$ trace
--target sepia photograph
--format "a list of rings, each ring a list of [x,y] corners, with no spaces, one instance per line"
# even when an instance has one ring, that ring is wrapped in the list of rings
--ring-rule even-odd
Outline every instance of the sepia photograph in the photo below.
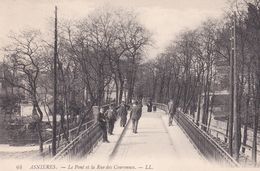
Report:
[[[0,155],[0,171],[49,171],[53,170],[62,171],[201,171],[237,170],[242,171],[259,170],[260,166],[260,0],[87,0],[0,0]]]

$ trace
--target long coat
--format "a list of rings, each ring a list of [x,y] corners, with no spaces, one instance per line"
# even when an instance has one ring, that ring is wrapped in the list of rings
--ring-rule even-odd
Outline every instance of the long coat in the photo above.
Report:
[[[114,120],[114,122],[117,118],[117,111],[114,109],[109,109],[105,112],[105,116],[106,116],[108,120]]]
[[[173,114],[174,112],[174,106],[172,105],[174,105],[172,101],[171,100],[168,104],[168,110],[169,114]]]
[[[131,118],[134,120],[139,120],[142,114],[142,105],[135,105],[132,107],[131,114]]]
[[[120,105],[120,106],[117,111],[119,116],[124,118],[125,117],[127,116],[127,106],[125,105]]]

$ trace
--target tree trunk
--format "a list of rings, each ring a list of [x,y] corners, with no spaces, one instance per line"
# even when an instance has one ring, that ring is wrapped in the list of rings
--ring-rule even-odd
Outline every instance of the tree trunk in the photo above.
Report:
[[[209,118],[207,127],[207,131],[209,131],[210,126],[212,118],[214,104],[214,100],[215,96],[214,98],[214,92],[213,94],[210,101],[210,107]]]
[[[247,135],[248,121],[248,117],[246,114],[245,126],[244,124],[243,138],[243,143],[242,141],[243,146],[246,146],[247,140]],[[245,153],[246,148],[244,147],[242,147],[242,153]]]
[[[208,123],[208,119],[209,107],[209,93],[210,89],[209,80],[209,65],[207,69],[206,84],[204,90],[204,100],[203,109],[202,122],[204,125],[202,126],[202,130],[206,131],[208,129],[205,127]]]
[[[252,157],[254,165],[258,164],[257,163],[257,134],[258,128],[259,112],[259,101],[256,100],[255,103],[255,113],[253,119],[254,117],[253,124],[253,138],[252,153]],[[258,97],[260,97],[259,95]]]
[[[154,79],[153,82],[152,97],[152,100],[155,101],[157,101],[156,96],[156,91],[157,83],[156,76],[153,76]]]
[[[119,89],[117,79],[118,78],[114,77],[115,86],[116,90],[116,104],[117,106],[120,102],[119,101]]]
[[[158,101],[162,103],[163,101],[163,96],[162,96],[165,82],[165,74],[164,72],[160,83],[159,95],[160,95],[158,100],[160,100]]]
[[[204,85],[204,69],[202,72],[200,86],[199,84],[198,97],[198,108],[197,112],[196,125],[199,126],[201,111],[201,104],[202,96],[202,92]]]
[[[196,125],[199,126],[200,119],[201,107],[201,91],[199,95],[198,93],[199,98],[198,96],[198,108],[197,112]]]
[[[245,122],[244,127],[243,138],[243,142],[242,142],[244,146],[246,146],[247,140],[247,132],[249,117],[250,100],[251,90],[251,75],[250,77],[251,71],[250,73],[251,69],[251,67],[249,64],[248,71],[248,75],[247,73],[248,77],[247,75],[248,79],[248,90],[246,104],[246,111]],[[242,149],[242,153],[245,153],[246,148],[243,147]]]
[[[102,69],[103,71],[102,66],[98,66],[101,68],[99,68],[99,72],[97,78],[98,76],[97,81],[98,79],[97,92],[97,105],[100,106],[101,106],[103,101],[102,96],[103,98],[104,84],[104,80],[102,78],[102,72],[103,74]]]
[[[39,138],[39,150],[42,154],[43,150],[43,140],[41,128],[42,126],[41,125],[42,121],[38,121],[40,122],[37,122],[37,125],[36,123]]]
[[[228,142],[229,132],[229,117],[227,117],[226,131],[225,136],[226,136],[224,142],[227,143]]]
[[[165,95],[164,102],[168,101],[166,100],[169,99],[170,89],[171,75],[173,73],[170,72],[168,76],[166,87]]]
[[[260,56],[256,56],[258,57],[257,60],[256,69],[257,67],[256,74],[256,85],[255,108],[254,118],[253,125],[254,125],[253,132],[253,140],[252,153],[252,157],[254,165],[258,164],[257,163],[257,137],[258,125],[260,109],[260,99],[259,101],[260,93]]]
[[[36,117],[40,117],[36,120],[38,120],[36,125],[37,127],[38,134],[39,138],[39,148],[40,152],[43,152],[43,141],[42,132],[41,127],[42,129],[42,124],[43,114],[38,104],[38,100],[37,102],[36,97],[34,97],[33,107],[33,111],[35,111],[34,114],[38,116]]]
[[[119,80],[120,87],[119,85],[120,88],[119,89],[119,104],[122,102],[124,90],[124,80]]]
[[[132,102],[133,90],[134,89],[133,84],[133,79],[134,75],[133,77],[134,72],[133,74],[134,69],[132,68],[128,74],[128,79],[127,77],[128,81],[128,91],[127,98],[127,102],[130,103]],[[132,66],[133,68],[133,63]]]

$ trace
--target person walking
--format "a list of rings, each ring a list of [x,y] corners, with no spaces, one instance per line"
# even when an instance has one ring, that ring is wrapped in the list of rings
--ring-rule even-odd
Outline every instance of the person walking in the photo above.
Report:
[[[129,108],[128,104],[127,106],[123,100],[122,102],[117,110],[119,117],[120,115],[121,120],[120,121],[120,125],[121,127],[125,127],[127,119],[127,109]]]
[[[170,99],[169,104],[168,102],[168,107],[169,121],[169,126],[172,126],[172,124],[174,113],[174,108],[173,99]]]
[[[142,114],[142,106],[141,102],[139,105],[137,101],[136,100],[133,104],[132,109],[130,114],[131,116],[132,121],[132,125],[133,133],[137,133],[138,123],[139,120]]]
[[[152,101],[150,98],[147,103],[147,112],[152,112],[152,104],[153,106]]]
[[[111,135],[113,135],[114,125],[117,118],[117,113],[115,109],[112,104],[108,107],[110,108],[105,112],[105,116],[107,117],[108,127],[108,133]]]
[[[107,136],[107,128],[106,121],[107,119],[104,112],[104,108],[102,106],[102,109],[101,107],[97,116],[97,120],[102,131],[103,142],[105,142],[109,143]]]

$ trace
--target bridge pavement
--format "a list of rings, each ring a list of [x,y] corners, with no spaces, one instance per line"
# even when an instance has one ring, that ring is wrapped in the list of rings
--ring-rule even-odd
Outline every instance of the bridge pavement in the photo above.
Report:
[[[115,154],[111,159],[110,155],[123,129],[119,127],[119,123],[116,123],[115,130],[115,135],[109,136],[110,143],[103,143],[99,144],[95,150],[85,161],[92,162],[96,162],[119,163],[124,164],[128,166],[133,166],[137,169],[143,169],[151,167],[156,170],[170,170],[174,167],[200,167],[211,166],[200,154],[195,148],[188,138],[174,120],[173,125],[174,126],[168,127],[167,122],[167,117],[163,111],[159,110],[156,112],[150,112],[149,114],[144,106],[142,116],[139,122],[138,129],[138,133],[134,134],[132,131],[132,123],[129,124],[123,137],[116,150]]]

